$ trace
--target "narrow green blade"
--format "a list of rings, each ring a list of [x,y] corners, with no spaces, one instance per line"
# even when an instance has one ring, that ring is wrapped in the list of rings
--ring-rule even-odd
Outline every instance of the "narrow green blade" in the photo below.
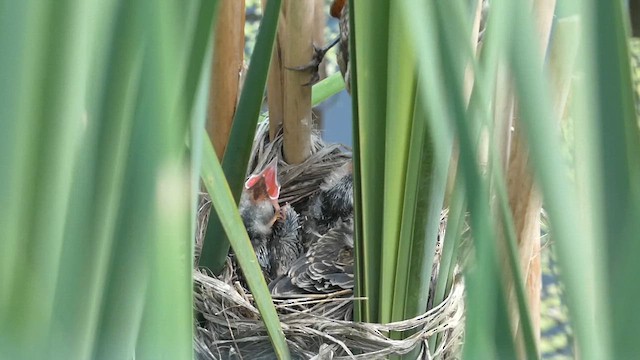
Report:
[[[256,257],[231,193],[207,135],[204,131],[202,136],[208,138],[204,142],[205,159],[210,157],[215,161],[203,163],[202,173],[203,181],[212,199],[213,205],[221,216],[221,221],[236,256],[245,276],[246,280],[253,295],[263,320],[267,328],[271,340],[279,359],[286,359],[290,358],[289,352],[279,320],[268,289]]]
[[[259,117],[276,33],[280,10],[281,0],[270,0],[267,4],[257,38],[255,47],[245,82],[250,85],[243,88],[234,118],[229,140],[223,159],[222,165],[236,203],[239,201],[253,142],[255,131]],[[210,217],[204,241],[199,265],[210,269],[215,272],[220,270],[226,258],[229,247],[229,241],[223,234],[221,225],[217,215],[212,213]]]

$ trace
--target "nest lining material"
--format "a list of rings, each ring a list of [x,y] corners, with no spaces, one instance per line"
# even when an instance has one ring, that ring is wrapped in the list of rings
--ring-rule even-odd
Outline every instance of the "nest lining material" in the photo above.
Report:
[[[350,321],[353,301],[363,300],[354,297],[351,291],[319,295],[302,295],[295,297],[273,299],[293,357],[299,359],[380,359],[395,354],[404,354],[422,344],[420,358],[427,359],[437,358],[446,359],[458,358],[464,331],[464,283],[458,274],[449,295],[442,303],[425,313],[412,319],[386,324],[367,323]],[[194,271],[195,290],[194,305],[205,321],[196,326],[195,348],[198,359],[271,359],[275,358],[267,332],[249,291],[240,285],[230,260],[222,274],[216,277],[203,270]],[[329,173],[352,159],[351,155],[345,147],[338,145],[325,145],[316,131],[312,137],[313,153],[302,165],[291,166],[283,161],[281,132],[272,142],[268,142],[268,123],[264,122],[258,126],[248,173],[253,173],[262,169],[275,157],[279,158],[279,178],[282,186],[281,201],[290,203],[299,212]],[[203,195],[198,213],[197,255],[201,246],[209,214],[210,200]],[[410,331],[412,335],[402,340],[391,339],[389,333],[394,331]],[[432,337],[438,335],[441,340],[437,349],[430,349],[427,342]],[[439,254],[438,250],[434,262],[433,278],[437,277]],[[443,214],[440,231],[443,236],[447,214]]]

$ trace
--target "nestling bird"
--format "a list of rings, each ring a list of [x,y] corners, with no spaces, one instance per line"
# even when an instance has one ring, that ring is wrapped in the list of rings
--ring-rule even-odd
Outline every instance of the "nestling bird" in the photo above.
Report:
[[[288,203],[280,209],[281,215],[274,225],[273,230],[272,238],[269,244],[270,274],[269,279],[273,279],[277,277],[285,274],[292,264],[303,252],[299,231],[300,227],[299,222],[299,216]]]
[[[279,207],[278,200],[280,189],[277,174],[277,159],[274,159],[266,168],[259,173],[249,177],[245,183],[239,206],[240,213],[263,273],[268,281],[284,273],[292,261],[299,257],[302,250],[299,238],[299,216],[289,204]]]
[[[320,187],[320,190],[313,196],[305,213],[305,222],[303,232],[303,243],[305,251],[309,249],[310,245],[336,225],[339,219],[345,220],[353,216],[353,179],[352,162],[348,162],[343,165],[329,174]]]
[[[321,185],[320,190],[311,200],[305,218],[303,237],[304,255],[293,262],[285,275],[281,275],[268,286],[273,295],[286,295],[306,293],[330,293],[340,290],[353,289],[353,186],[352,163],[347,163],[330,174]]]
[[[334,227],[312,244],[306,254],[293,262],[286,275],[278,278],[269,285],[270,290],[273,295],[286,295],[306,293],[332,293],[340,290],[353,289],[353,266],[354,262],[353,251],[353,220],[350,218],[346,220],[339,220]]]

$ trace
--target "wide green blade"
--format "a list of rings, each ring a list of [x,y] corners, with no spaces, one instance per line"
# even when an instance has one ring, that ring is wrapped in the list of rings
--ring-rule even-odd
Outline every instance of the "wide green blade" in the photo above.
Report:
[[[385,75],[387,71],[387,49],[388,45],[389,3],[354,2],[351,14],[353,18],[355,42],[356,62],[350,66],[357,68],[357,90],[358,119],[357,128],[358,152],[355,156],[360,178],[361,203],[355,206],[361,211],[362,225],[362,233],[356,235],[356,246],[362,254],[362,269],[356,281],[363,291],[359,296],[366,296],[361,320],[378,322],[379,294],[381,260],[384,199],[384,195],[385,148],[387,81]]]
[[[385,149],[383,226],[380,273],[380,288],[379,321],[386,322],[403,319],[401,317],[392,319],[392,311],[397,305],[393,303],[397,263],[399,259],[404,265],[406,257],[398,257],[398,248],[402,245],[411,243],[411,237],[401,237],[401,227],[403,219],[403,206],[406,195],[410,199],[415,199],[415,188],[413,193],[406,193],[404,176],[407,172],[412,123],[414,119],[415,77],[416,67],[408,32],[400,8],[402,0],[390,4],[389,23],[389,37],[387,83],[388,93],[395,96],[387,96],[386,115],[387,124],[385,138]],[[422,151],[420,142],[417,146]],[[402,303],[398,308],[404,308]],[[420,160],[413,158],[414,162]],[[410,221],[410,216],[405,218]]]

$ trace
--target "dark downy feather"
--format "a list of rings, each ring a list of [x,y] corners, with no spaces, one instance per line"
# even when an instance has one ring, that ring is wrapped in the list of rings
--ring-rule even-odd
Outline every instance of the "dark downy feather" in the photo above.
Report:
[[[340,290],[353,289],[353,222],[350,218],[344,221],[339,220],[336,226],[312,244],[306,254],[295,261],[285,276],[280,277],[271,283],[269,287],[273,295],[282,295],[306,293],[332,293]]]
[[[282,218],[277,221],[273,227],[272,239],[269,245],[270,257],[270,277],[273,279],[286,273],[290,266],[303,252],[302,245],[299,238],[299,216],[291,206],[287,204],[280,208]]]
[[[320,187],[320,191],[310,200],[309,206],[305,214],[305,221],[303,235],[303,243],[305,251],[321,236],[328,232],[341,219],[346,219],[353,216],[353,185],[352,162],[347,162],[328,176]]]

